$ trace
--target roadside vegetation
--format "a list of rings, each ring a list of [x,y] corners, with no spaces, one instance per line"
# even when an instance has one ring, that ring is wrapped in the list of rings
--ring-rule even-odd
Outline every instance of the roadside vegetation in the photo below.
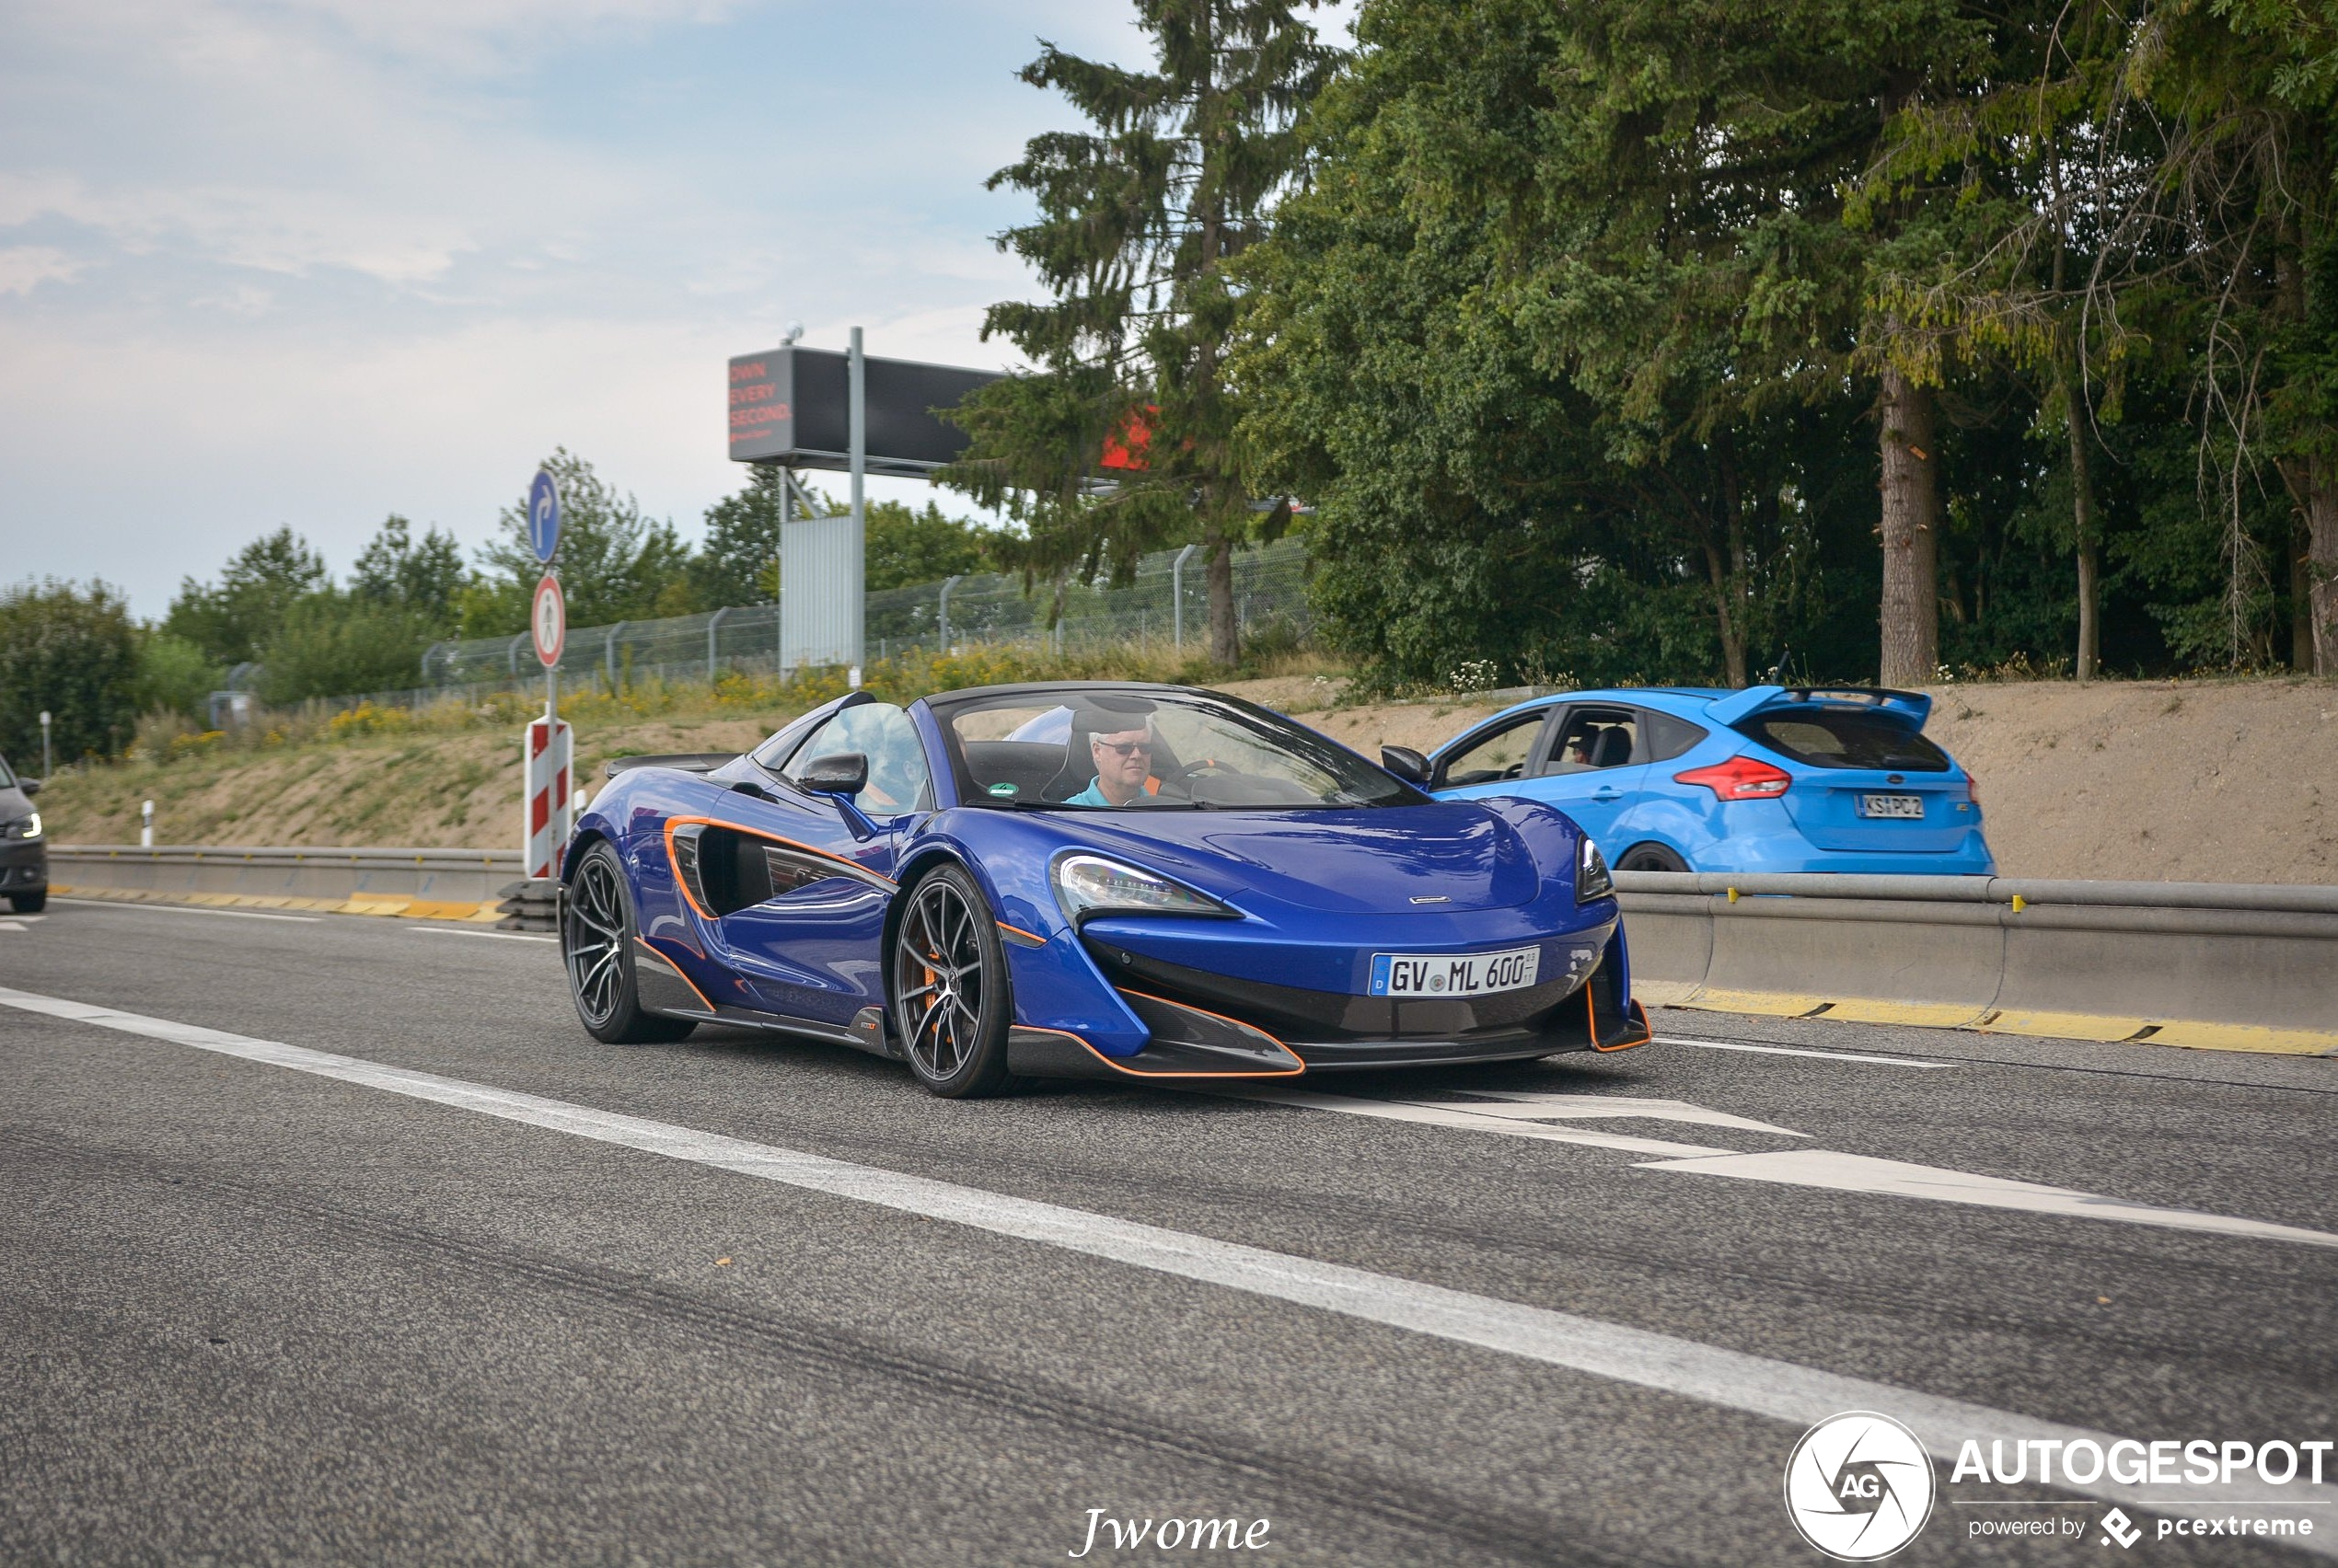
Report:
[[[2338,10],[2330,0],[2096,0],[1982,6],[1964,0],[1371,0],[1352,51],[1326,48],[1305,0],[1135,0],[1146,56],[1127,66],[1043,49],[1022,75],[1076,117],[990,178],[1031,202],[997,243],[1030,266],[1045,297],[998,304],[984,323],[1034,365],[955,410],[972,444],[942,482],[1005,515],[1003,528],[883,502],[869,509],[871,590],[997,569],[1061,608],[1066,583],[1123,582],[1147,550],[1200,545],[1210,609],[1205,678],[1231,680],[1269,651],[1241,646],[1233,554],[1288,530],[1306,538],[1318,657],[1364,696],[1527,685],[2134,677],[2288,672],[2338,679]],[[432,640],[520,633],[535,574],[515,496],[467,561],[454,534],[392,515],[341,577],[290,526],[263,534],[144,625],[100,582],[0,590],[0,751],[23,767],[51,710],[58,757],[161,767],[210,753],[510,724],[522,701],[331,713],[303,706],[412,686]],[[565,449],[562,578],[574,627],[770,601],[780,512],[777,476],[755,468],[686,536]],[[266,712],[248,730],[214,735],[207,698],[238,669]],[[1141,651],[1074,661],[1102,674],[1163,669]],[[907,695],[943,674],[880,665],[872,686]],[[649,696],[604,689],[620,727]]]

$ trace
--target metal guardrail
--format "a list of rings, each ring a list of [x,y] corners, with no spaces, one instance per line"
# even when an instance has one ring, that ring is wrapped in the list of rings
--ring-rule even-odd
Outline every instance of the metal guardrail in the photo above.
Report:
[[[179,846],[53,846],[50,849],[52,892],[263,908],[291,908],[480,921],[494,920],[503,888],[524,874],[518,852],[449,849]]]
[[[2316,1054],[2338,1053],[2338,887],[2095,882],[2016,879],[1626,872],[1615,877],[1632,942],[1635,990],[1651,1003],[1777,1015],[1983,1029],[2072,1038]]]
[[[2319,1055],[2338,1054],[2338,887],[2049,881],[2020,879],[1616,872],[1632,947],[1635,989],[1649,1004],[1869,1022],[1975,1028],[2044,1036]],[[522,868],[518,853],[470,849],[59,846],[50,850],[54,890],[112,897],[493,922]]]

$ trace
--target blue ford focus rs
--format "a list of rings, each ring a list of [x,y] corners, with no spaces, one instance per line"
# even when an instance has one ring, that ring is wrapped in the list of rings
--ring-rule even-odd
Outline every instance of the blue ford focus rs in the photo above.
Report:
[[[1321,1071],[1524,1058],[1643,1043],[1649,1026],[1631,995],[1626,944],[1606,867],[1588,838],[1557,809],[1514,797],[1449,801],[1277,714],[1221,694],[1165,686],[1057,683],[962,690],[893,707],[858,692],[812,712],[741,757],[625,758],[575,827],[564,858],[561,943],[581,1021],[605,1042],[677,1040],[702,1022],[745,1026],[837,1043],[901,1061],[937,1095],[995,1093],[1020,1078],[1281,1079]]]
[[[1519,705],[1465,731],[1427,759],[1425,783],[1442,799],[1521,797],[1563,810],[1626,870],[1993,875],[1976,785],[1969,773],[1922,732],[1932,701],[1921,694],[1880,689],[1760,686],[1744,689],[1634,688],[1573,692]]]

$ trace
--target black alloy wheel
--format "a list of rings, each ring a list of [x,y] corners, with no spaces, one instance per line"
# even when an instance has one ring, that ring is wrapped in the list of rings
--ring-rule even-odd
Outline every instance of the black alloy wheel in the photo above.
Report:
[[[622,869],[613,847],[599,841],[585,850],[561,903],[561,940],[573,998],[586,1031],[604,1043],[629,1043],[677,1041],[691,1033],[695,1022],[648,1012],[641,1007],[633,953],[634,922]]]
[[[997,1093],[1011,1086],[1005,1043],[1013,1009],[1002,943],[981,892],[963,870],[948,865],[915,883],[897,928],[889,989],[895,1027],[913,1072],[931,1091],[943,1097],[968,1098]]]
[[[1631,847],[1621,857],[1615,867],[1617,870],[1638,871],[1684,872],[1692,869],[1680,856],[1661,844],[1644,843]]]

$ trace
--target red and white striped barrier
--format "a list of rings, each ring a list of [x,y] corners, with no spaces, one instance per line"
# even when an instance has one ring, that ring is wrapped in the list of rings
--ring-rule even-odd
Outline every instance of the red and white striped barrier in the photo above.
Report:
[[[561,859],[569,830],[569,800],[573,756],[573,731],[565,721],[537,719],[527,723],[524,742],[524,866],[529,878],[555,878],[561,874]]]

